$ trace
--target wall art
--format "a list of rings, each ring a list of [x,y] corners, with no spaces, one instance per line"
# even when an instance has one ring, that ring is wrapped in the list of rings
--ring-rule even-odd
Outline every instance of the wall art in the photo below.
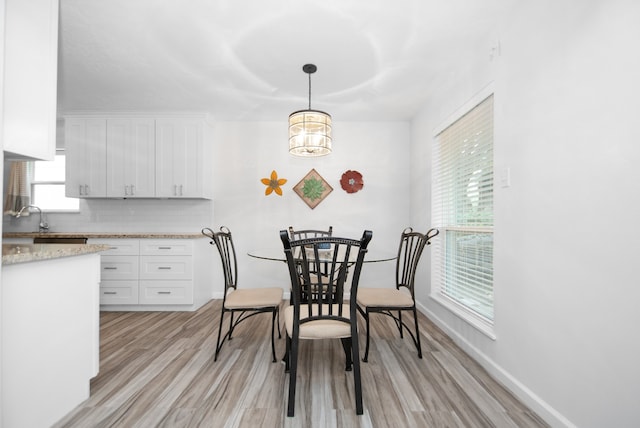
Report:
[[[294,190],[303,200],[312,210],[330,194],[334,190],[318,173],[314,168],[294,187]]]
[[[358,171],[348,170],[342,176],[340,182],[342,188],[348,193],[353,193],[357,192],[362,189],[364,185],[362,175]]]
[[[279,179],[276,171],[274,169],[271,174],[270,178],[262,178],[261,181],[263,184],[267,186],[265,190],[265,195],[267,196],[274,192],[278,195],[282,197],[282,190],[280,186],[284,185],[287,181],[287,179],[281,178]]]

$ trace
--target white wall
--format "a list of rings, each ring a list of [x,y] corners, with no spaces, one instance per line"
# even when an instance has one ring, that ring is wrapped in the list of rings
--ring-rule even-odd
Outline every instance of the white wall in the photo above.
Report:
[[[422,293],[419,299],[430,315],[461,345],[554,426],[604,427],[632,427],[640,423],[640,369],[637,362],[640,346],[638,339],[640,289],[634,262],[640,236],[635,224],[640,214],[640,137],[636,124],[640,115],[639,95],[640,57],[638,49],[640,38],[640,4],[632,1],[544,1],[523,3],[500,20],[497,30],[501,54],[490,61],[491,38],[473,61],[472,72],[452,73],[414,122],[412,132],[413,223],[429,217],[429,204],[419,189],[430,187],[430,147],[435,127],[492,79],[495,84],[495,279],[495,341],[483,335]],[[505,168],[511,169],[511,187],[501,187],[499,179]],[[423,267],[421,281],[428,281],[429,268]]]
[[[216,174],[214,228],[224,225],[231,229],[241,262],[240,283],[262,287],[277,284],[288,288],[288,276],[283,264],[246,257],[248,251],[260,249],[282,253],[279,231],[291,225],[297,228],[326,228],[332,224],[336,236],[360,237],[365,229],[373,230],[372,250],[390,247],[394,253],[401,231],[409,225],[409,124],[405,122],[361,123],[347,123],[334,116],[334,149],[331,155],[314,159],[293,157],[288,152],[286,122],[265,122],[255,123],[223,122],[216,125],[217,156],[214,162]],[[333,192],[312,211],[292,189],[313,167],[333,188]],[[369,264],[363,271],[362,282],[369,284],[381,276],[393,282],[394,263]],[[363,175],[364,189],[348,195],[341,187],[339,181],[346,170],[357,170]],[[265,197],[265,187],[259,180],[269,176],[272,170],[276,170],[279,177],[287,179],[283,196],[271,195]]]

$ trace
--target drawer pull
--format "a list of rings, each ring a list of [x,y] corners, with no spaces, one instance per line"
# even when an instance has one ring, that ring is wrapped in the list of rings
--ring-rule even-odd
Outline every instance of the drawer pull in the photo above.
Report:
[[[169,291],[159,291],[156,293],[165,295],[169,295],[172,293]]]
[[[103,294],[108,295],[115,295],[118,293],[114,291],[104,291]]]
[[[169,246],[161,246],[157,248],[163,250],[169,250],[173,248]]]
[[[158,267],[158,270],[171,270],[171,267],[164,267],[160,266],[162,267]]]
[[[102,269],[106,270],[117,270],[117,267],[109,266],[107,266]]]

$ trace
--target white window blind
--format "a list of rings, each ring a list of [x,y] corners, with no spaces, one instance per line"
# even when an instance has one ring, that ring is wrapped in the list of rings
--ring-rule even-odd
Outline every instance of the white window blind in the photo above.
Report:
[[[440,239],[434,240],[432,249],[434,258],[434,284],[438,293],[489,322],[493,321],[493,113],[493,96],[491,95],[470,110],[437,135],[434,141],[432,211],[434,226],[441,230]]]

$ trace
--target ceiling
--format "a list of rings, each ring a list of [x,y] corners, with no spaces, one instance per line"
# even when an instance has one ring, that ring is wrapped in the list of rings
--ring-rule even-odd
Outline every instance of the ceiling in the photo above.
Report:
[[[81,111],[209,112],[215,120],[227,121],[284,120],[292,111],[308,108],[308,76],[301,70],[304,63],[315,63],[319,69],[311,78],[312,93],[311,108],[330,112],[336,121],[409,120],[424,103],[436,84],[454,67],[461,65],[470,52],[482,49],[490,54],[486,39],[493,32],[498,0],[485,1],[467,0],[300,0],[60,0],[58,114]]]

